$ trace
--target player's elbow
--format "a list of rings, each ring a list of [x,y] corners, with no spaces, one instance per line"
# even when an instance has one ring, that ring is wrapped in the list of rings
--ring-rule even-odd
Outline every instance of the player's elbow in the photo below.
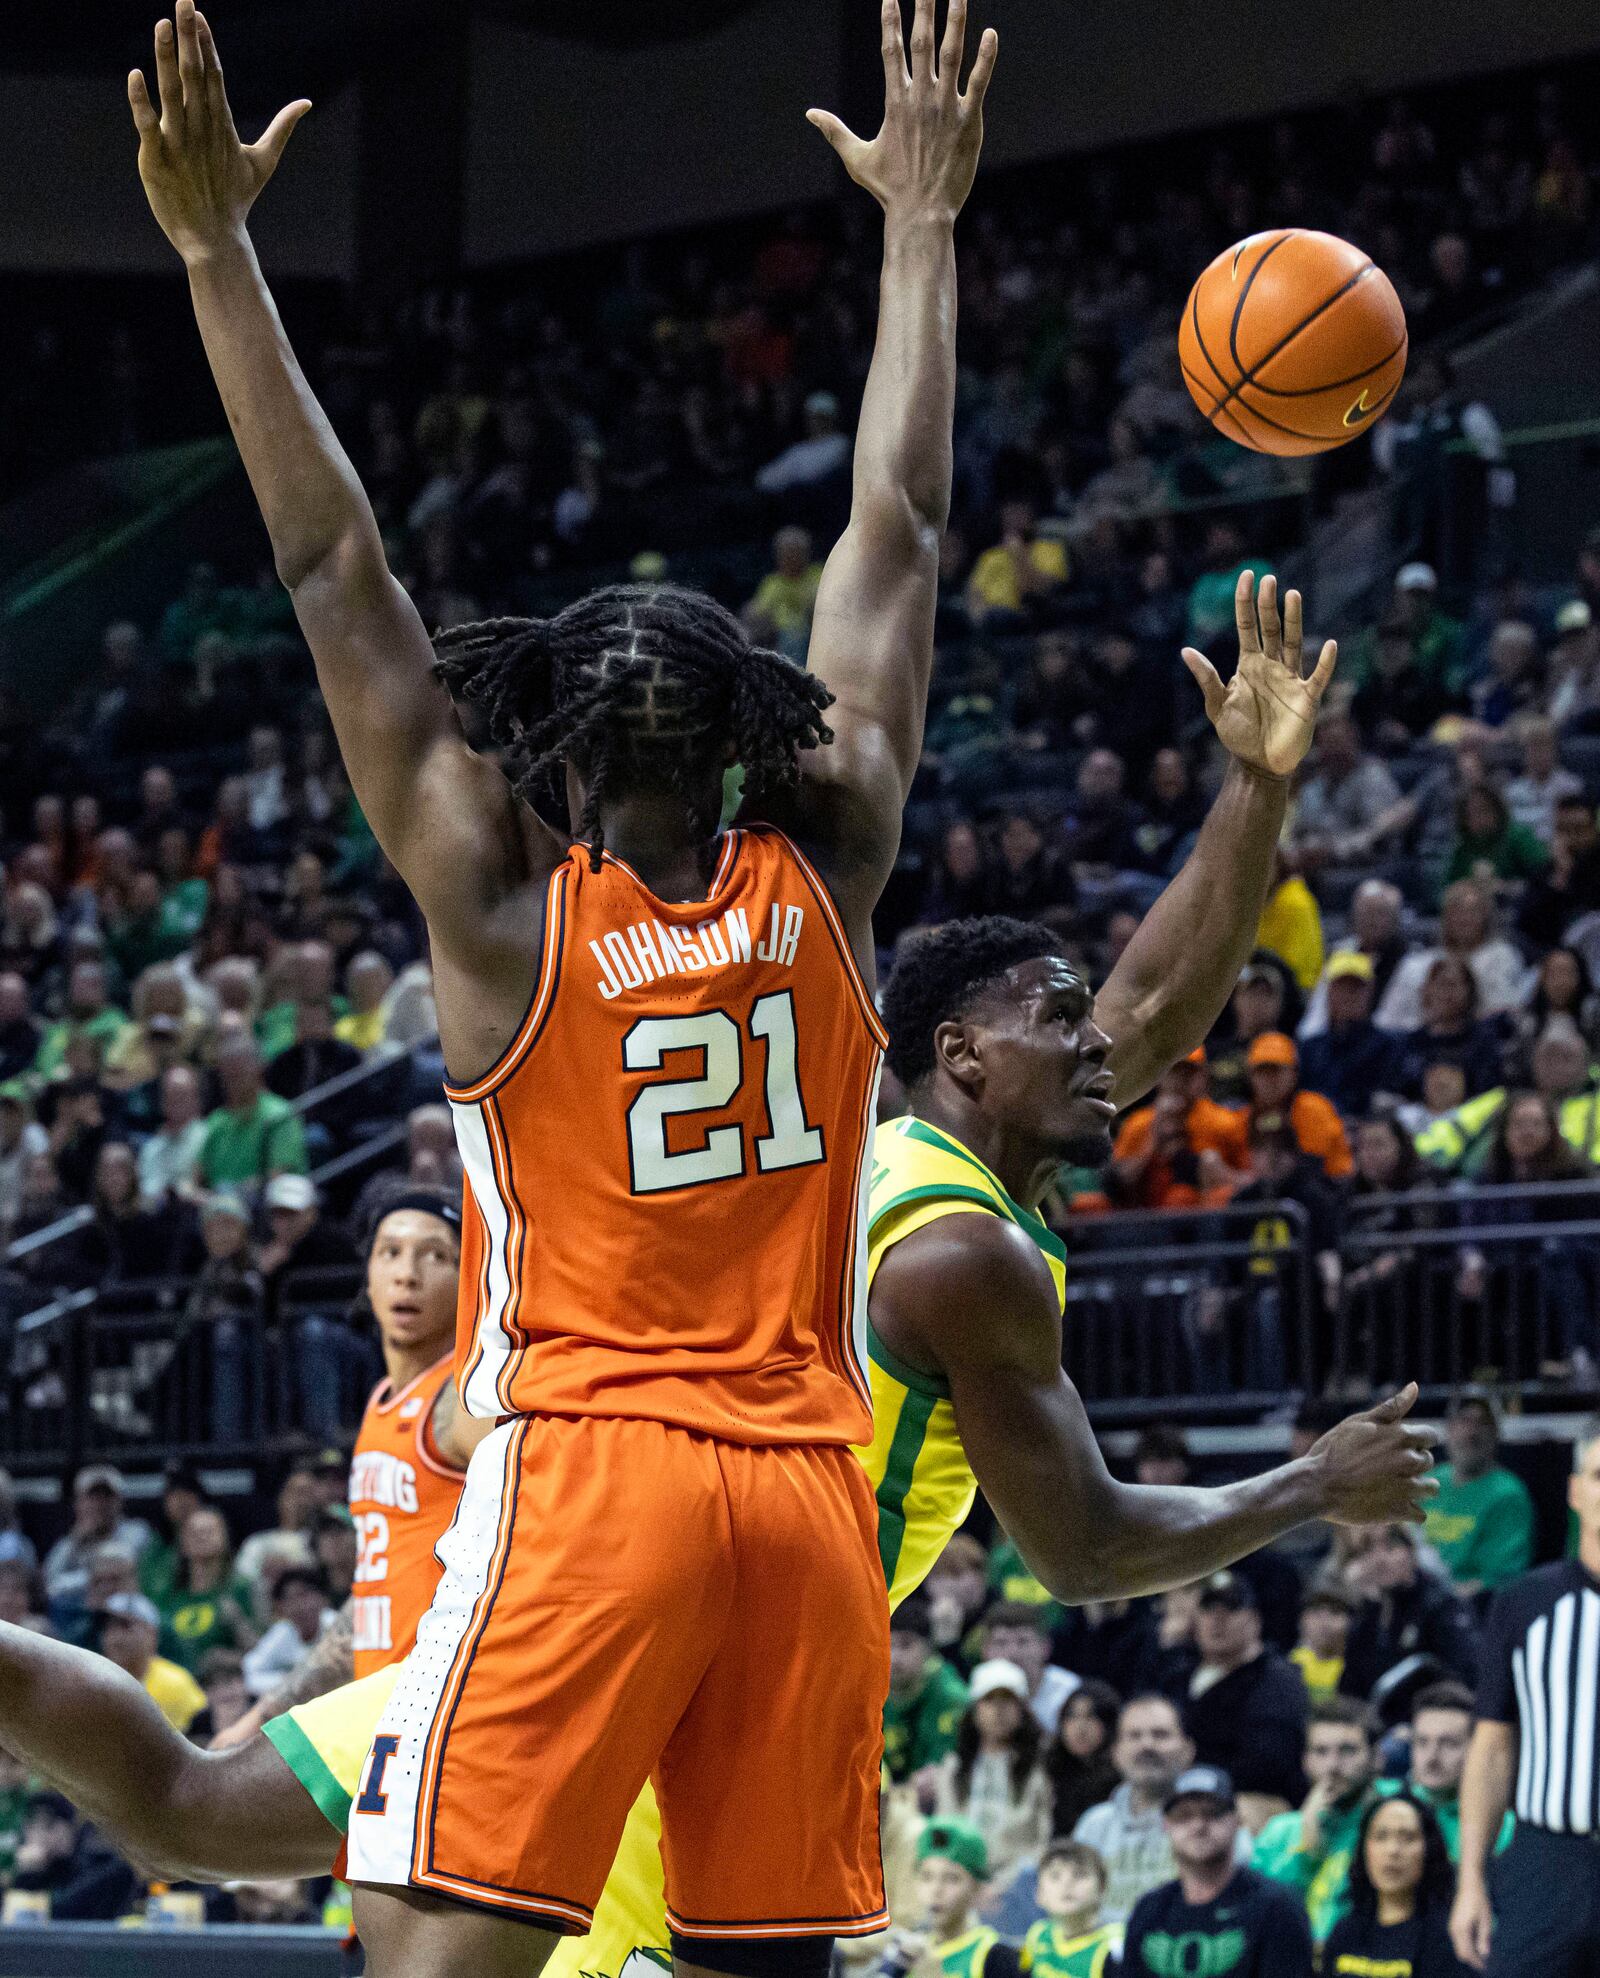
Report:
[[[273,546],[276,575],[294,599],[297,610],[315,607],[321,600],[350,602],[371,594],[388,574],[382,548],[374,530],[358,525],[342,532],[331,541],[307,539]]]
[[[872,478],[856,492],[855,517],[882,549],[909,564],[928,564],[937,569],[941,541],[949,514],[949,485],[919,487],[915,481],[900,477]]]

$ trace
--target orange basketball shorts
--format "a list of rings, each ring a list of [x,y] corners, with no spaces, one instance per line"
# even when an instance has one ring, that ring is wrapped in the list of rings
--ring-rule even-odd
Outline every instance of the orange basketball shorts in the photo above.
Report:
[[[444,1574],[379,1726],[352,1809],[348,1846],[352,1880],[428,1890],[569,1934],[588,1930],[632,1804],[649,1777],[660,1800],[668,1921],[692,1937],[866,1934],[886,1922],[878,1838],[881,1715],[888,1670],[888,1621],[871,1485],[847,1448],[735,1445],[645,1419],[516,1417],[475,1452],[455,1521],[437,1548]]]

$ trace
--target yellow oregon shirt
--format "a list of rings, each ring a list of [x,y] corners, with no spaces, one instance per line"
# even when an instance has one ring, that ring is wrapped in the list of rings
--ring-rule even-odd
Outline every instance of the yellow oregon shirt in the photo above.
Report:
[[[869,1325],[870,1378],[875,1424],[873,1442],[856,1451],[873,1483],[878,1503],[880,1553],[892,1608],[919,1586],[971,1509],[977,1485],[962,1446],[947,1388],[938,1378],[908,1367],[886,1349]],[[1011,1198],[995,1175],[958,1140],[923,1122],[905,1117],[876,1130],[869,1198],[868,1286],[887,1252],[915,1230],[955,1212],[998,1214],[1028,1233],[1047,1259],[1059,1298],[1065,1289],[1065,1248],[1042,1221]],[[623,1978],[624,1966],[637,1959],[625,1978],[653,1978],[668,1945],[659,1850],[659,1813],[648,1785],[631,1813],[591,1931],[583,1938],[562,1938],[545,1969],[554,1978]],[[376,1730],[396,1679],[396,1664],[297,1708],[266,1725],[266,1733],[333,1827],[345,1831]]]

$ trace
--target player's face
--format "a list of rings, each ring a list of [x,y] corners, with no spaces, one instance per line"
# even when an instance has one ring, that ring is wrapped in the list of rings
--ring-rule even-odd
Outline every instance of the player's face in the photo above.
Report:
[[[985,1010],[982,1030],[985,1078],[983,1109],[1067,1159],[1095,1166],[1109,1157],[1110,1129],[1117,1113],[1110,1097],[1113,1079],[1106,1061],[1112,1042],[1095,1023],[1093,993],[1063,958],[1045,957],[1013,967]]]
[[[419,1210],[401,1210],[388,1215],[379,1225],[368,1267],[368,1293],[382,1337],[391,1344],[412,1348],[437,1339],[442,1352],[454,1332],[460,1253],[453,1231],[440,1218]]]

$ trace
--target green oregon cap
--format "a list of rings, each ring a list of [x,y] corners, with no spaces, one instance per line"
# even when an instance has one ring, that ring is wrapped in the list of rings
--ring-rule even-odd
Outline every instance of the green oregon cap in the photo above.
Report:
[[[987,1880],[989,1872],[986,1843],[983,1834],[969,1822],[953,1818],[938,1818],[927,1822],[918,1840],[916,1854],[918,1864],[932,1857],[949,1858],[980,1881]]]

